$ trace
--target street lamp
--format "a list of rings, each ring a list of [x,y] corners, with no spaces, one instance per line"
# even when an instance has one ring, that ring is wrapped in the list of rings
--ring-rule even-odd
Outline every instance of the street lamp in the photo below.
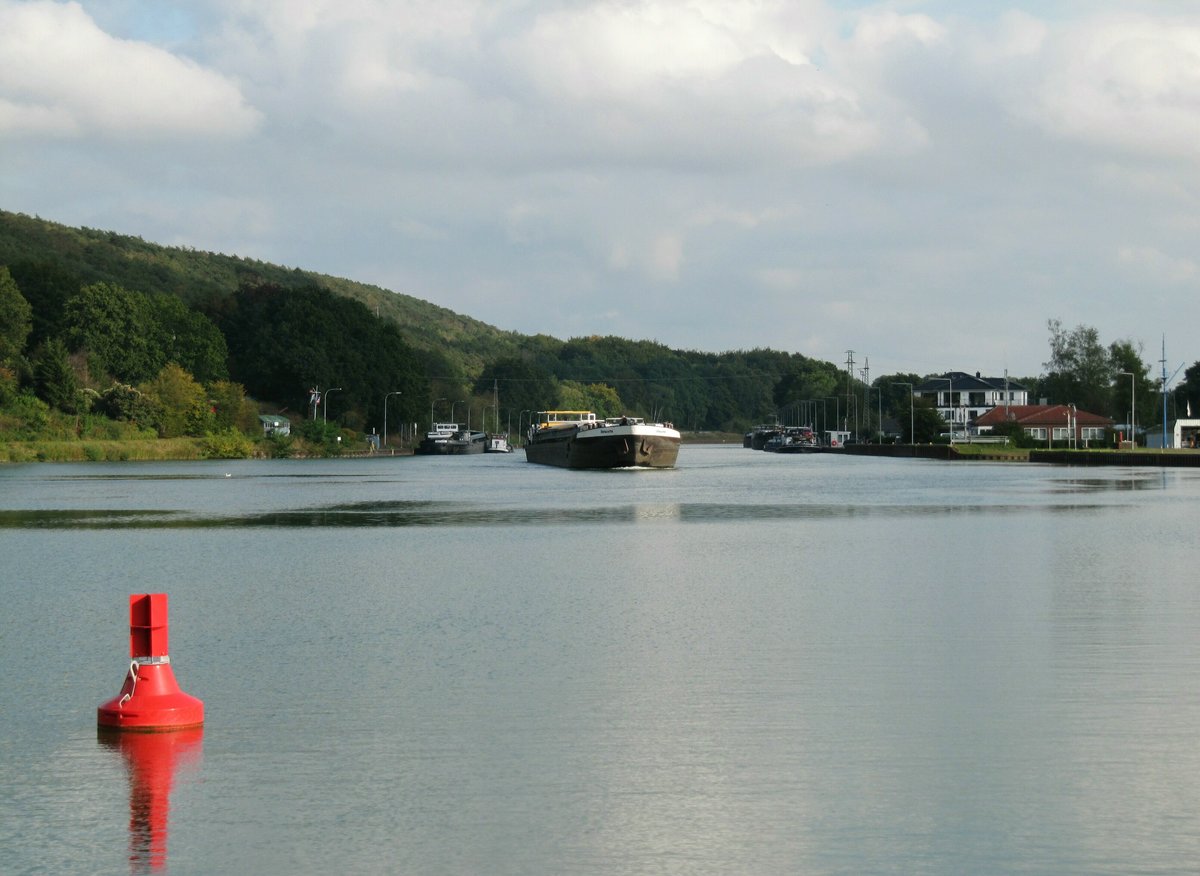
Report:
[[[835,401],[835,419],[834,423],[835,427],[834,431],[838,430],[840,422],[840,397],[835,395],[831,397],[823,397],[823,406],[826,401],[831,399]],[[826,438],[831,441],[832,439],[827,426],[827,420],[825,426]]]
[[[457,400],[452,402],[451,411],[451,415],[450,420],[457,425],[457,420],[455,419],[454,412],[455,406],[459,403],[463,403],[463,400]]]
[[[403,394],[401,391],[393,391],[385,394],[385,402],[383,428],[383,446],[386,450],[387,444],[387,412],[388,400],[390,396]]]
[[[431,423],[430,430],[432,431],[434,428],[434,421],[435,415],[434,411],[436,403],[442,401],[447,400],[444,398],[437,398],[431,402]]]
[[[1131,409],[1130,413],[1131,421],[1130,426],[1132,447],[1136,450],[1136,419],[1135,396],[1135,383],[1134,385],[1135,376],[1133,372],[1123,371],[1119,371],[1118,374],[1130,376],[1131,380]]]
[[[900,382],[896,381],[894,385],[903,385],[909,388],[910,402],[910,444],[915,444],[915,437],[914,398],[914,388],[912,383],[908,382]]]
[[[950,427],[950,444],[954,445],[955,423],[953,400],[952,379],[947,375],[948,388],[947,397],[947,404],[949,409]]]
[[[329,394],[335,391],[341,391],[343,388],[338,387],[325,390],[322,400],[323,422],[327,423],[327,402]]]

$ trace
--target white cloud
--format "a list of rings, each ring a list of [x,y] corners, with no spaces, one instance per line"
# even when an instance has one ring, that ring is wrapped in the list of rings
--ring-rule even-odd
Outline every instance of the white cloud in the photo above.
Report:
[[[802,291],[805,287],[808,276],[802,271],[792,268],[771,267],[758,270],[755,274],[755,279],[764,287],[772,292],[791,293]]]
[[[1018,11],[1008,11],[1001,15],[994,29],[983,38],[976,34],[972,36],[971,47],[978,62],[982,64],[990,64],[1004,60],[1024,59],[1037,54],[1042,48],[1049,32],[1048,24],[1026,13]]]
[[[1200,23],[1200,18],[1119,17],[1099,17],[1058,31],[1045,45],[1047,73],[1027,111],[1054,135],[1154,156],[1200,160]]]
[[[1164,322],[1200,318],[1191,251],[1200,230],[1196,18],[1107,0],[1044,12],[996,12],[976,4],[750,0],[188,0],[182,24],[147,0],[80,0],[76,3],[0,1],[0,136],[6,137],[2,200],[9,209],[166,240],[227,249],[390,286],[513,330],[557,334],[624,334],[709,351],[770,345],[836,360],[850,347],[884,360],[921,357],[931,371],[1004,347],[1015,370],[1034,371],[1045,356],[1044,319],[1091,320],[1107,337],[1156,336]]]
[[[863,14],[855,28],[851,42],[856,52],[862,55],[878,57],[898,44],[925,46],[932,45],[944,39],[947,33],[947,28],[925,15],[915,14],[904,15],[888,10],[870,11]]]
[[[1194,259],[1169,255],[1154,247],[1148,246],[1126,246],[1119,248],[1117,254],[1118,264],[1137,280],[1151,282],[1155,284],[1182,285],[1192,286],[1200,276],[1200,267]]]
[[[677,4],[638,4],[602,3],[583,7],[558,9],[538,17],[531,29],[512,45],[511,61],[528,69],[535,84],[548,91],[578,100],[624,99],[639,102],[663,88],[678,83],[710,82],[728,73],[746,58],[746,51],[731,32],[706,19],[694,9]]]
[[[605,254],[608,269],[618,272],[636,271],[644,278],[655,283],[672,283],[678,280],[685,261],[685,237],[677,232],[661,231],[634,237],[625,237],[610,244]]]
[[[651,274],[659,280],[677,280],[684,258],[684,240],[681,235],[672,233],[664,233],[657,236],[652,243],[650,261]]]
[[[146,43],[117,39],[103,32],[78,3],[4,2],[0,4],[0,104],[0,136],[101,137],[125,140],[150,137],[222,138],[243,136],[253,130],[259,120],[257,112],[245,103],[236,85],[211,70]]]
[[[767,3],[737,6],[713,3],[600,3],[551,9],[498,45],[494,58],[524,99],[554,113],[556,133],[577,140],[584,155],[599,152],[629,160],[677,161],[716,166],[742,165],[769,156],[789,163],[820,162],[843,159],[878,144],[879,134],[853,89],[809,60],[829,36],[830,17],[820,13],[817,4]]]

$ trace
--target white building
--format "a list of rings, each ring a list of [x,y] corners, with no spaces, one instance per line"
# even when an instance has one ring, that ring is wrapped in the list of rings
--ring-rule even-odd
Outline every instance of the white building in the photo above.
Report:
[[[1028,405],[1028,391],[1026,387],[1008,378],[982,377],[978,371],[973,375],[963,372],[949,372],[940,376],[928,378],[913,389],[914,397],[928,399],[946,422],[951,423],[955,433],[973,431],[975,420],[996,407]]]

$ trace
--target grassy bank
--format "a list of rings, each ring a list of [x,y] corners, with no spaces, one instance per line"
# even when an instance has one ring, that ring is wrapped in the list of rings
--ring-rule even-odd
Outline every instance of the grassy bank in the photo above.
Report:
[[[359,455],[340,444],[313,444],[296,438],[285,443],[269,439],[253,440],[239,434],[226,433],[196,438],[136,438],[117,440],[84,439],[68,440],[12,440],[0,442],[0,463],[115,461],[149,461],[266,458],[321,458]]]
[[[733,444],[741,447],[743,440],[743,435],[739,433],[711,431],[702,431],[698,432],[681,432],[681,443],[686,444]]]
[[[202,451],[202,439],[188,438],[169,439],[89,440],[58,440],[10,441],[0,445],[0,461],[9,462],[68,461],[99,461],[182,460],[207,458]]]

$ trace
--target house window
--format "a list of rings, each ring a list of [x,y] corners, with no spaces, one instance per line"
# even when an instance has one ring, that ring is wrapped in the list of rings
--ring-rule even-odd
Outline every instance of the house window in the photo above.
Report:
[[[1027,435],[1036,440],[1046,440],[1046,429],[1042,427],[1029,427],[1025,429]]]
[[[1071,435],[1071,430],[1066,427],[1053,427],[1052,436],[1054,440],[1067,440]]]
[[[1104,436],[1104,429],[1100,427],[1082,427],[1081,431],[1083,440],[1103,440]]]

